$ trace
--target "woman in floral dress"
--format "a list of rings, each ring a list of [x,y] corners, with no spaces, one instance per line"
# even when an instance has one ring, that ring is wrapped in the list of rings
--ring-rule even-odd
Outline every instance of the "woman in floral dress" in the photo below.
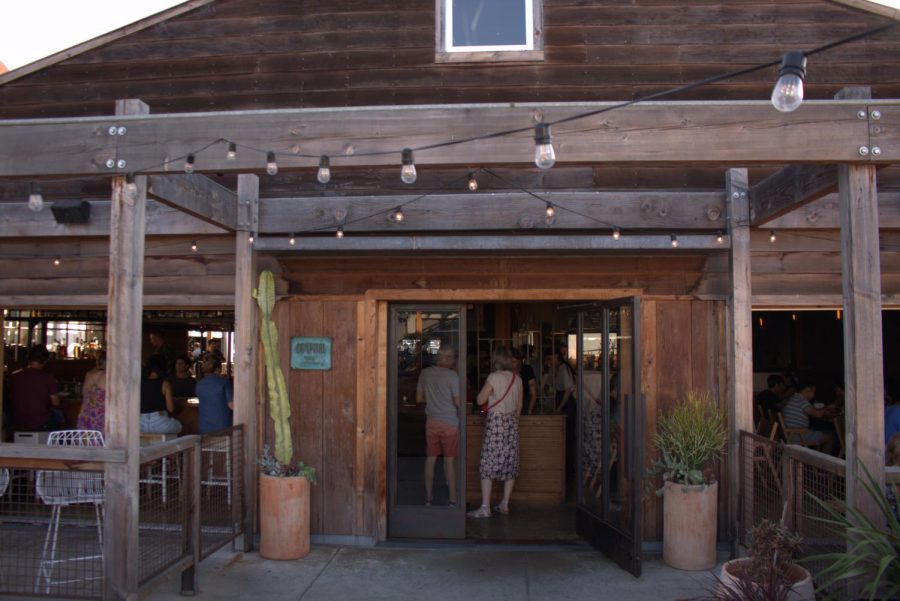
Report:
[[[106,379],[105,367],[106,359],[105,351],[101,351],[97,357],[95,367],[86,374],[82,389],[82,406],[77,421],[77,428],[85,430],[95,430],[103,432],[105,427]]]
[[[493,509],[507,515],[510,498],[515,481],[519,474],[519,426],[518,417],[521,411],[523,394],[521,379],[512,372],[512,355],[509,349],[500,346],[493,352],[493,371],[488,377],[484,386],[477,396],[478,405],[483,406],[486,413],[484,434],[479,471],[481,482],[482,502],[479,508],[468,513],[469,518],[485,518],[491,516],[490,500],[493,480],[502,480],[504,484],[503,500]]]

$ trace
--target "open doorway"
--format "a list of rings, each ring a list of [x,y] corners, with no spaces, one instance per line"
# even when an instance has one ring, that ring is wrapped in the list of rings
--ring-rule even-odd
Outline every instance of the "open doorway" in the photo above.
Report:
[[[642,448],[642,441],[632,440],[631,433],[638,432],[638,391],[634,300],[618,306],[612,303],[582,304],[542,302],[471,303],[451,306],[421,305],[392,305],[390,313],[389,372],[389,538],[455,538],[478,542],[527,543],[577,543],[604,535],[600,522],[614,524],[618,541],[622,530],[634,530],[629,521],[641,512],[630,493],[640,488],[630,481],[635,471],[620,468],[623,457],[637,458],[632,448]],[[519,423],[520,464],[508,515],[496,514],[490,519],[465,519],[465,510],[480,506],[479,463],[485,420],[474,400],[492,369],[492,354],[499,346],[517,350],[520,358],[524,395]],[[424,372],[435,366],[443,366],[454,380],[458,397],[458,449],[448,470],[443,456],[429,461],[426,404],[415,395]],[[499,499],[502,486],[495,486],[492,507]],[[568,410],[557,411],[568,394]],[[442,349],[451,349],[453,357],[441,357]],[[593,418],[593,432],[583,425]],[[600,440],[617,442],[601,446]]]

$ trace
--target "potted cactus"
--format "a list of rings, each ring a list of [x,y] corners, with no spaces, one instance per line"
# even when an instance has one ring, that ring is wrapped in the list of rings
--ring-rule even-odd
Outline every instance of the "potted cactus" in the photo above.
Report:
[[[293,463],[293,446],[290,421],[291,411],[284,374],[281,368],[278,347],[278,332],[272,317],[274,305],[274,276],[267,269],[260,274],[258,288],[251,291],[260,309],[260,334],[264,349],[269,411],[274,427],[274,456],[266,444],[259,462],[262,473],[260,479],[260,555],[269,559],[298,559],[309,553],[310,509],[310,485],[315,483],[315,469],[301,462]]]

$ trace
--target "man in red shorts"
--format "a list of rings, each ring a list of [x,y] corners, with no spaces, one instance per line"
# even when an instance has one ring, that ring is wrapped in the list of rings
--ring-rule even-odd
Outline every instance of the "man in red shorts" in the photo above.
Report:
[[[417,402],[426,404],[426,459],[424,471],[426,498],[426,504],[431,506],[435,468],[438,455],[444,455],[444,467],[448,488],[448,505],[455,506],[457,502],[456,458],[458,454],[459,438],[458,434],[459,422],[458,410],[459,404],[459,376],[453,368],[455,361],[455,349],[443,344],[439,350],[435,365],[425,368],[419,377],[416,396]]]

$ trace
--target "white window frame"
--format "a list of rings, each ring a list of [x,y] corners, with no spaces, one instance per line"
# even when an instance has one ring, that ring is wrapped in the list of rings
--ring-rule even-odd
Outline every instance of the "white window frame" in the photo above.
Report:
[[[540,61],[544,59],[543,47],[542,0],[524,0],[526,13],[526,43],[521,45],[471,46],[453,47],[452,42],[452,14],[453,0],[436,0],[436,62],[492,62],[515,61]]]

